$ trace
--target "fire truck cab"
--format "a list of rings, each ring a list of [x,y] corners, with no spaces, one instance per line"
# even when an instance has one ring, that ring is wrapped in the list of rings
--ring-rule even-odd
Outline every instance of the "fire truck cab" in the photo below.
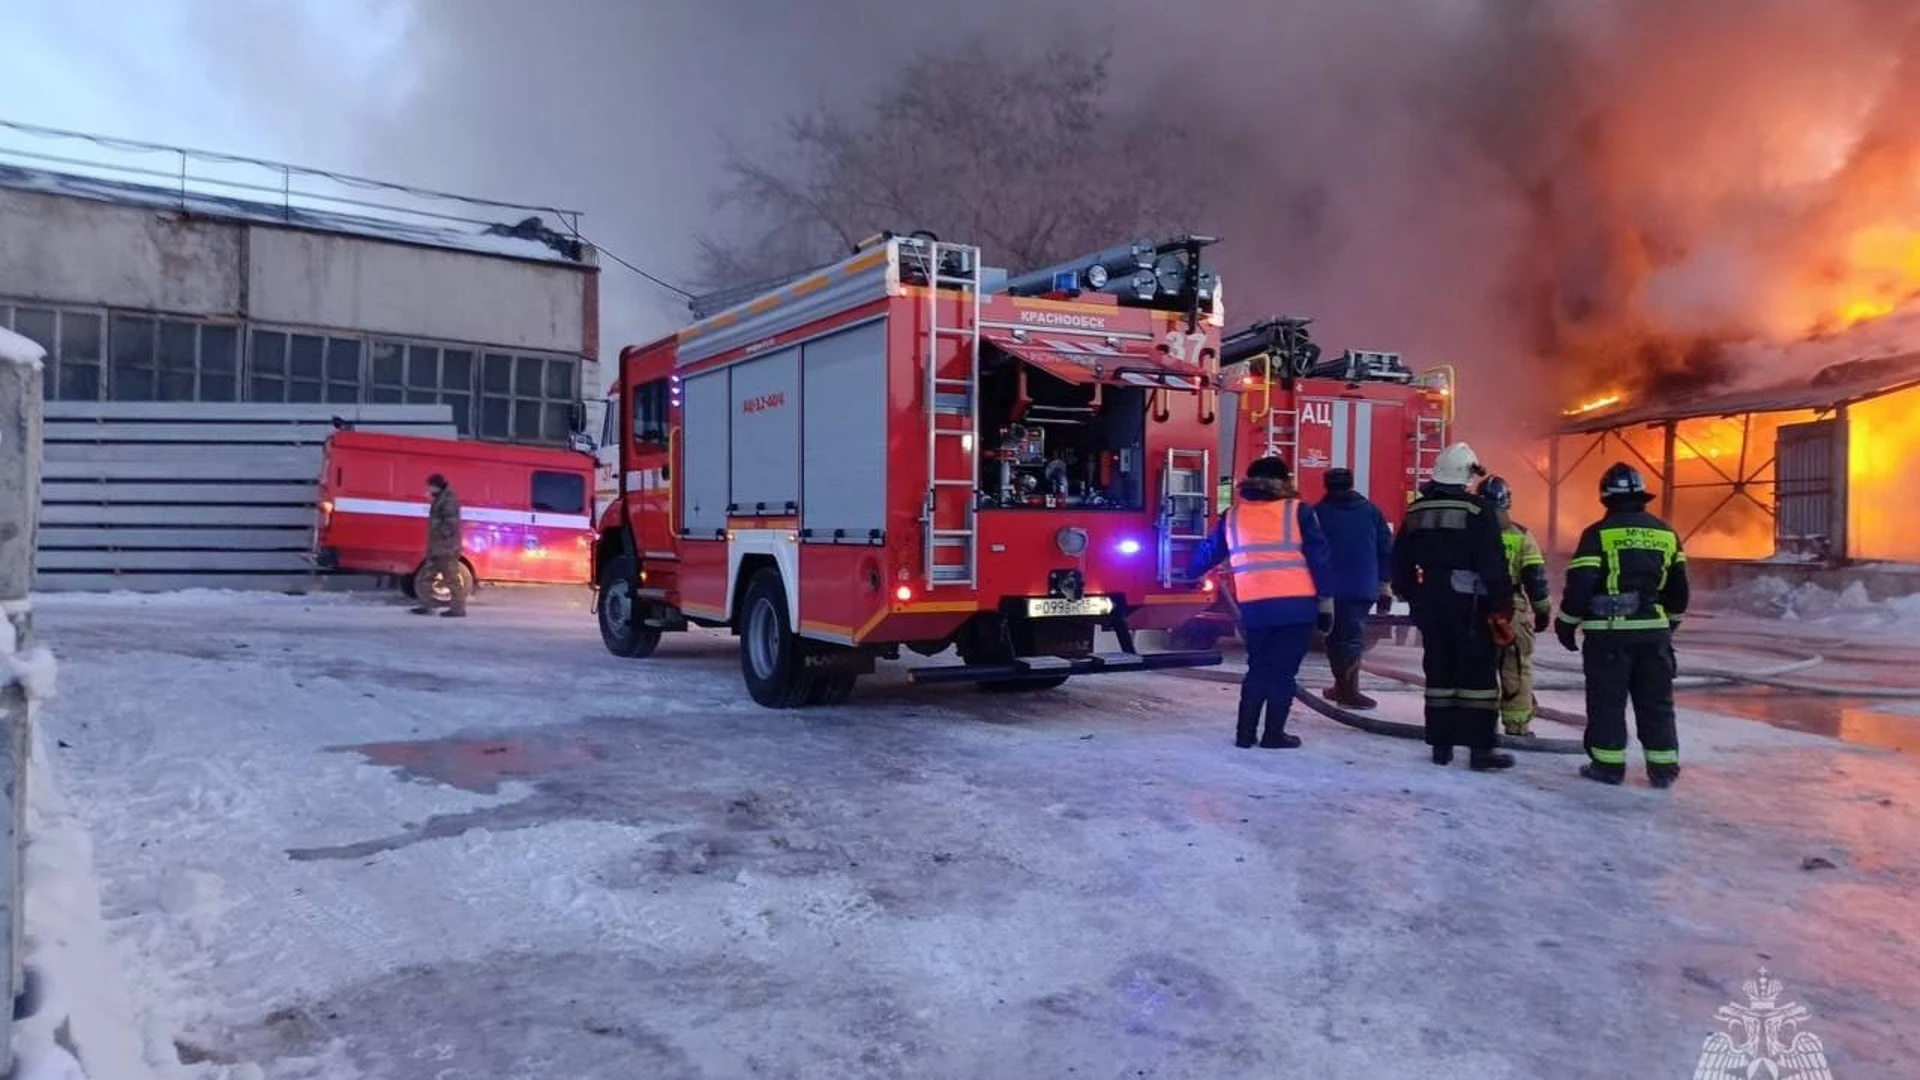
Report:
[[[914,682],[972,682],[1004,691],[1056,687],[1071,676],[1219,664],[1218,652],[1138,653],[1134,630],[1176,627],[1209,606],[1211,584],[1185,576],[1186,562],[1211,525],[1219,420],[1219,282],[1200,262],[1207,237],[1137,242],[1014,279],[982,265],[979,248],[919,235],[878,237],[845,261],[708,316],[672,336],[621,352],[618,493],[601,520],[595,550],[596,610],[605,647],[619,656],[649,656],[664,633],[695,625],[729,628],[742,639],[742,674],[753,699],[769,708],[839,702],[879,659],[957,649],[961,663],[912,668]],[[1113,633],[1118,648],[1099,651],[1097,631]]]

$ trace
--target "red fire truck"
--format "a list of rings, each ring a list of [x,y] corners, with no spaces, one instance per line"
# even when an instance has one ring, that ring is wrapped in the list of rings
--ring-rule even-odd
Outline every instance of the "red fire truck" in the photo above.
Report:
[[[396,576],[402,592],[412,598],[421,586],[429,499],[425,479],[436,472],[446,478],[462,504],[463,535],[462,586],[470,592],[475,581],[574,584],[590,582],[592,458],[576,451],[344,430],[330,436],[324,451],[315,542],[316,562],[325,568]],[[445,584],[427,583],[439,593]]]
[[[1253,459],[1278,453],[1294,468],[1296,486],[1305,498],[1316,501],[1324,492],[1324,472],[1335,467],[1353,471],[1356,489],[1379,507],[1395,528],[1450,437],[1456,388],[1453,368],[1444,365],[1415,374],[1397,353],[1351,350],[1327,361],[1308,333],[1309,319],[1277,316],[1224,336],[1221,380],[1230,422],[1221,426],[1219,500],[1222,511],[1230,503],[1233,484]],[[1214,608],[1179,628],[1176,644],[1207,647],[1234,630],[1225,589]]]
[[[1207,237],[1134,242],[1067,264],[1012,278],[981,265],[979,248],[918,235],[878,237],[845,261],[703,318],[675,335],[621,352],[620,493],[602,520],[594,558],[599,625],[607,649],[627,658],[650,655],[664,631],[725,626],[743,639],[742,674],[754,701],[776,708],[841,701],[878,658],[957,649],[961,663],[913,668],[915,682],[973,682],[1004,690],[1056,687],[1071,676],[1219,664],[1218,652],[1137,653],[1133,630],[1176,627],[1209,606],[1211,585],[1185,577],[1185,563],[1210,526],[1218,425],[1219,280],[1200,261]],[[1114,633],[1118,649],[1096,651],[1096,630]]]

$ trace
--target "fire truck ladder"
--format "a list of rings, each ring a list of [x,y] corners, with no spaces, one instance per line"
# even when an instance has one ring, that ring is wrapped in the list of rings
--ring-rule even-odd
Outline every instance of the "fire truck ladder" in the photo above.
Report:
[[[1298,470],[1299,426],[1299,412],[1296,399],[1289,398],[1296,401],[1293,407],[1281,409],[1268,406],[1266,419],[1265,444],[1262,450],[1264,456],[1281,455],[1291,469]]]
[[[1412,498],[1420,483],[1430,478],[1437,459],[1446,446],[1446,421],[1442,418],[1429,415],[1423,415],[1416,418],[1414,442],[1414,472],[1408,498]]]
[[[979,249],[975,246],[921,240],[927,260],[925,371],[923,390],[927,427],[926,459],[929,484],[922,515],[927,589],[946,586],[975,587],[977,578],[976,494],[980,485],[977,437],[980,420],[979,370],[982,293]],[[965,495],[958,524],[941,514],[943,489]],[[942,323],[942,306],[959,292],[958,322]],[[960,561],[937,561],[937,555],[959,551]],[[957,350],[943,350],[943,340],[957,340]],[[958,446],[958,454],[943,451],[943,442]]]
[[[1168,448],[1161,477],[1163,490],[1158,540],[1158,581],[1164,587],[1189,583],[1185,569],[1196,546],[1207,538],[1209,504],[1214,495],[1209,479],[1211,468],[1210,451]]]

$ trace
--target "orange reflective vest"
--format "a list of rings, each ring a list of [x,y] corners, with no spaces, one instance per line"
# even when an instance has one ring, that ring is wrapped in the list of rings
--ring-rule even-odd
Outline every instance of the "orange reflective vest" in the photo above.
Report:
[[[1235,597],[1240,603],[1280,598],[1317,597],[1317,591],[1298,535],[1299,500],[1293,499],[1266,501],[1241,501],[1229,510],[1226,531]]]

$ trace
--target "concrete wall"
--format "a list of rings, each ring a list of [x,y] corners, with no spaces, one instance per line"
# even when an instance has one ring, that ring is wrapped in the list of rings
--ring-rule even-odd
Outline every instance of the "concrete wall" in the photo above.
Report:
[[[193,218],[162,209],[131,207],[90,199],[0,189],[0,297],[183,314],[233,316],[274,323],[592,356],[597,349],[593,270],[335,235]]]
[[[248,283],[250,315],[260,321],[340,328],[576,354],[584,351],[586,273],[566,267],[257,226],[251,228]]]
[[[89,200],[0,189],[0,296],[37,300],[203,315],[239,315],[243,292],[242,226],[216,222],[175,220],[171,214]]]

